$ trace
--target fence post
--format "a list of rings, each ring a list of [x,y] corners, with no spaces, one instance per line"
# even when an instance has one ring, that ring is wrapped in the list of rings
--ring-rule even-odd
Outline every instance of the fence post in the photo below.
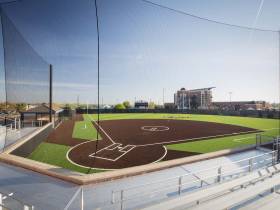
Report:
[[[221,181],[222,167],[219,167],[218,170],[217,182],[221,182]]]
[[[249,172],[252,172],[253,166],[253,162],[251,157],[249,160]]]
[[[180,176],[178,182],[179,180],[178,185],[178,194],[180,195],[181,194],[182,182],[182,176]]]
[[[124,190],[121,190],[121,210],[123,210],[123,206],[124,196]]]

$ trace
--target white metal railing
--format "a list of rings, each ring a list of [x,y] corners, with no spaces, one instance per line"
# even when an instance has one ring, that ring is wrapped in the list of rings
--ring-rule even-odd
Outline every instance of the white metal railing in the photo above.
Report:
[[[80,194],[80,199],[79,210],[84,210],[84,202],[83,193],[84,195],[83,191],[83,187],[80,187],[74,194],[65,207],[64,210],[70,210],[71,207],[74,202],[78,197]]]
[[[170,193],[174,193],[174,189],[178,188],[177,189],[177,195],[181,195],[184,190],[187,191],[187,185],[191,188],[195,187],[200,188],[204,186],[231,179],[235,176],[240,177],[240,176],[251,172],[254,170],[254,166],[258,166],[263,167],[268,165],[272,165],[276,164],[277,160],[277,155],[276,151],[272,151],[267,153],[248,158],[233,162],[229,164],[223,164],[219,166],[209,168],[192,172],[166,179],[154,182],[147,183],[119,190],[112,191],[111,198],[111,204],[120,204],[120,209],[123,209],[124,202],[136,199],[141,199],[142,197],[159,195],[162,193],[166,194]],[[203,177],[198,177],[198,174],[205,174],[214,171],[214,175]],[[233,167],[233,164],[242,166],[234,169],[225,170],[229,166]],[[187,177],[194,178],[197,180],[183,182]],[[150,190],[153,185],[156,190]],[[150,189],[146,192],[145,189]],[[269,156],[269,158],[266,157]]]
[[[253,199],[256,202],[258,198],[261,199],[262,199],[265,195],[266,197],[269,190],[269,194],[277,192],[279,195],[279,191],[277,191],[277,187],[278,189],[280,186],[280,184],[276,184],[272,187],[269,187],[261,193],[258,193],[253,196],[249,198],[247,198],[236,204],[229,206],[228,209],[240,209],[235,207],[241,206],[246,207],[246,203],[248,204],[247,202]],[[247,183],[250,184],[252,183]],[[264,196],[262,195],[265,194]],[[252,184],[254,184],[253,182]]]
[[[0,192],[0,210],[10,210],[14,209],[21,210],[34,210],[34,206],[33,206],[22,201],[18,199],[13,197],[14,194],[13,193],[7,194]],[[8,200],[8,202],[5,201]]]

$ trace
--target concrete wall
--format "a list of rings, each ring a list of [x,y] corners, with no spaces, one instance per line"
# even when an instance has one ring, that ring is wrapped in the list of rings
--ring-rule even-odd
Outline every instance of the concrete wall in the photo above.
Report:
[[[45,140],[53,129],[53,128],[52,124],[49,124],[43,127],[39,130],[35,132],[33,136],[32,134],[29,139],[25,140],[25,142],[21,145],[11,152],[11,154],[23,157],[28,157],[36,148],[39,144]]]

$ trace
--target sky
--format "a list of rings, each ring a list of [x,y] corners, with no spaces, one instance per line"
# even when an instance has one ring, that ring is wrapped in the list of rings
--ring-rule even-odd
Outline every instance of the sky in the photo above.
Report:
[[[232,92],[232,100],[265,100],[271,102],[279,102],[278,33],[253,31],[234,28],[196,19],[155,7],[140,0],[97,0],[100,31],[100,99],[102,104],[113,104],[128,100],[132,103],[136,100],[141,100],[153,101],[157,103],[172,102],[174,93],[182,87],[189,89],[208,87],[216,87],[213,91],[213,101],[229,101],[229,92]],[[76,103],[78,95],[81,103],[97,103],[97,40],[95,10],[93,0],[22,0],[18,2],[3,6],[3,10],[21,35],[40,57],[33,55],[15,34],[12,30],[6,32],[9,38],[4,42],[7,47],[9,68],[28,72],[32,66],[38,68],[42,74],[42,82],[37,74],[18,74],[10,76],[14,84],[22,79],[26,81],[15,89],[13,85],[9,90],[11,95],[21,95],[17,99],[29,101],[38,99],[48,92],[42,87],[47,76],[47,64],[53,64],[54,74],[54,101],[61,103]],[[233,24],[276,30],[280,30],[280,2],[276,0],[234,0],[211,0],[211,4],[205,0],[151,0],[154,2],[210,19]],[[2,60],[2,66],[1,82],[4,77]],[[3,51],[0,55],[3,59]]]

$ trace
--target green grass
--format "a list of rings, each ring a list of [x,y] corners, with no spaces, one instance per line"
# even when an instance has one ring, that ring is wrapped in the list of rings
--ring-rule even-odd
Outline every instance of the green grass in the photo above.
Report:
[[[97,131],[93,125],[92,122],[88,121],[80,121],[75,123],[74,129],[72,135],[73,138],[89,140],[96,140],[97,135]]]
[[[88,169],[73,164],[67,160],[66,155],[68,151],[71,148],[68,146],[60,145],[56,144],[48,143],[43,142],[37,147],[35,151],[33,151],[28,158],[34,160],[41,162],[46,163],[57,166],[74,171],[76,171],[82,173],[87,173]],[[103,170],[92,169],[91,168],[90,173],[95,173],[100,172]]]

